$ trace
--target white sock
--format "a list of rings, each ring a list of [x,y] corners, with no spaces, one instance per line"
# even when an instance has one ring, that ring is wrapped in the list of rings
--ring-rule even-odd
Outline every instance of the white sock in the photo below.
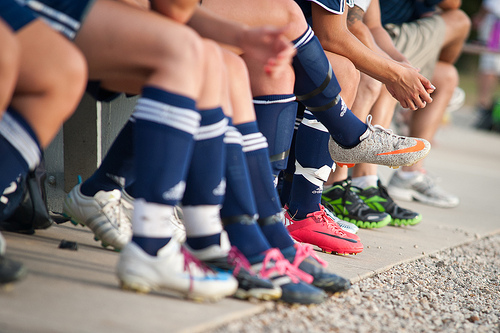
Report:
[[[418,171],[408,171],[398,170],[398,176],[401,178],[406,180],[414,178],[420,174],[421,172],[417,170]]]
[[[364,176],[352,178],[352,185],[359,188],[364,189],[370,187],[377,187],[378,179],[379,179],[377,175],[366,175],[368,176]]]

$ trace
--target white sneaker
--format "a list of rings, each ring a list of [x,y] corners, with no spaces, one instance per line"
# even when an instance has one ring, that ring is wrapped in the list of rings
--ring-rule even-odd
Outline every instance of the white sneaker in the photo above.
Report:
[[[407,166],[412,165],[425,157],[430,152],[431,146],[429,142],[423,139],[401,136],[395,134],[379,125],[371,125],[372,116],[368,115],[366,123],[368,127],[366,131],[360,138],[360,143],[351,148],[343,148],[330,137],[329,144],[329,151],[332,158],[337,164],[341,166],[345,165],[349,167],[359,163],[367,163],[384,165],[396,168],[402,166]]]
[[[102,246],[106,247],[110,246],[117,250],[121,250],[125,244],[129,242],[132,236],[131,218],[130,213],[134,208],[127,201],[122,199],[121,191],[117,190],[109,191],[100,191],[92,197],[84,196],[80,190],[80,185],[76,185],[64,199],[63,210],[64,215],[71,218],[72,223],[85,225],[91,229],[94,233],[96,240],[101,240]]]
[[[130,242],[122,249],[117,267],[117,275],[123,289],[146,293],[152,290],[158,291],[162,290],[191,299],[199,301],[209,300],[214,301],[234,294],[238,287],[238,282],[231,274],[213,271],[196,259],[186,250],[181,246],[179,242],[172,238],[169,243],[159,250],[157,256],[149,255],[133,242]]]
[[[458,206],[460,201],[458,197],[445,191],[437,185],[437,181],[424,172],[418,172],[416,176],[409,179],[405,179],[400,176],[399,172],[395,172],[392,176],[388,185],[387,190],[390,196],[396,199],[407,201],[417,201],[429,205],[445,208],[452,208]]]

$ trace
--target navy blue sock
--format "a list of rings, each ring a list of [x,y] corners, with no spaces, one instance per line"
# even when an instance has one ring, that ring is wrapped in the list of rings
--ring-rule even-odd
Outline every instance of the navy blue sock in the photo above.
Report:
[[[268,143],[269,157],[274,177],[278,177],[279,173],[286,168],[287,163],[290,152],[290,147],[294,129],[294,123],[297,111],[297,103],[294,95],[270,95],[254,97],[253,100],[257,122],[259,130],[266,138]]]
[[[278,213],[281,211],[280,201],[274,184],[269,159],[269,154],[267,148],[267,142],[265,138],[259,131],[256,122],[247,122],[249,123],[240,124],[236,126],[243,138],[243,150],[245,154],[257,208],[259,218],[265,218]]]
[[[144,87],[141,97],[138,102],[133,116],[137,120],[134,132],[134,168],[136,175],[136,182],[134,188],[134,194],[136,198],[143,198],[146,202],[174,206],[180,201],[184,194],[186,177],[194,144],[193,135],[197,132],[201,116],[196,110],[194,100],[153,87]],[[134,234],[133,240],[146,251],[151,254],[155,254],[159,249],[169,242],[170,237],[155,237],[155,235],[143,235],[139,236]]]
[[[255,219],[257,212],[248,169],[245,156],[242,150],[242,141],[241,134],[233,126],[229,126],[225,139],[227,159],[226,170],[226,194],[221,211],[221,217],[224,224],[224,229],[227,233],[232,245],[236,246],[246,257],[255,255],[268,250],[270,246]]]
[[[87,196],[93,196],[98,192],[102,190],[107,191],[111,191],[115,189],[122,189],[125,185],[125,181],[129,182],[133,182],[134,173],[133,166],[133,129],[135,125],[135,120],[132,116],[122,129],[116,138],[98,169],[94,173],[93,175],[83,182],[80,189],[82,193]]]
[[[15,197],[17,186],[21,179],[25,177],[31,169],[33,171],[40,162],[41,154],[41,149],[35,133],[31,127],[19,113],[12,109],[8,109],[0,120],[0,154],[1,158],[0,171],[0,221],[6,219],[12,214],[22,198],[21,195]],[[11,186],[13,182],[16,186]],[[12,194],[9,198],[8,194]]]
[[[131,240],[135,243],[140,247],[147,253],[152,256],[156,256],[159,249],[163,247],[169,242],[171,238],[156,238],[137,236],[134,235]]]
[[[197,131],[199,123],[201,117],[195,108],[195,101],[186,97],[170,93],[154,87],[144,87],[142,97],[138,102],[134,115],[137,120],[134,132],[134,163],[136,176],[135,193],[136,198],[143,198],[148,202],[164,204],[174,206],[182,199],[186,185],[185,181],[192,154],[194,143],[193,136]],[[174,108],[167,108],[168,104]]]
[[[270,217],[266,219],[259,219],[258,222],[263,233],[270,244],[272,248],[277,248],[281,249],[289,247],[294,245],[294,242],[291,237],[289,233],[283,223],[282,218],[282,214],[278,214],[278,215]]]
[[[301,37],[293,41],[297,51],[297,53],[293,60],[293,65],[296,77],[294,91],[298,100],[304,104],[328,130],[333,139],[338,143],[346,147],[353,147],[359,143],[359,137],[367,130],[367,125],[360,120],[350,111],[342,100],[339,94],[341,90],[335,75],[319,41],[310,27]]]
[[[226,161],[224,139],[228,121],[220,107],[214,109],[199,111],[202,116],[199,131],[194,135],[195,143],[186,183],[186,190],[182,202],[185,211],[184,218],[184,223],[186,227],[186,242],[192,249],[202,249],[211,245],[220,244],[220,233],[222,229],[219,216],[204,216],[202,220],[197,219],[202,214],[188,214],[188,210],[193,211],[206,211],[206,206],[213,206],[218,213],[225,194],[225,180],[223,176]],[[219,228],[211,225],[218,223]]]
[[[296,119],[295,118],[294,132],[291,143],[290,150],[290,154],[288,159],[286,168],[282,174],[282,181],[280,197],[282,207],[288,206],[290,198],[293,177],[295,170],[295,146],[296,136],[297,130],[303,118],[304,108],[303,104],[298,103],[298,113]]]
[[[324,127],[317,123],[312,115],[306,111],[302,122],[297,131],[295,152],[296,154],[296,169],[293,180],[289,206],[290,215],[298,219],[303,219],[308,214],[319,210],[323,186],[323,182],[328,179],[333,162],[328,151],[329,134]],[[323,172],[318,171],[322,168]]]

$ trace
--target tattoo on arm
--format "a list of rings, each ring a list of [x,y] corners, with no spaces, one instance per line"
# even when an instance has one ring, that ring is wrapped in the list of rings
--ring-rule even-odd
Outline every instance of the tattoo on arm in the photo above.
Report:
[[[355,5],[354,7],[350,8],[349,9],[347,15],[347,23],[348,27],[352,25],[358,21],[362,21],[365,13],[359,6]]]

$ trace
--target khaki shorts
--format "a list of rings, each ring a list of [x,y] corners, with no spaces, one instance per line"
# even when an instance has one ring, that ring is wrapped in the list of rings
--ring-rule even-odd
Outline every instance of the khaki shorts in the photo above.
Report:
[[[395,46],[410,62],[413,66],[420,69],[420,73],[429,79],[432,79],[433,72],[441,50],[446,30],[446,26],[444,21],[440,15],[434,15],[433,16],[420,19],[408,23],[404,23],[400,25],[388,24],[385,27],[392,39]]]

